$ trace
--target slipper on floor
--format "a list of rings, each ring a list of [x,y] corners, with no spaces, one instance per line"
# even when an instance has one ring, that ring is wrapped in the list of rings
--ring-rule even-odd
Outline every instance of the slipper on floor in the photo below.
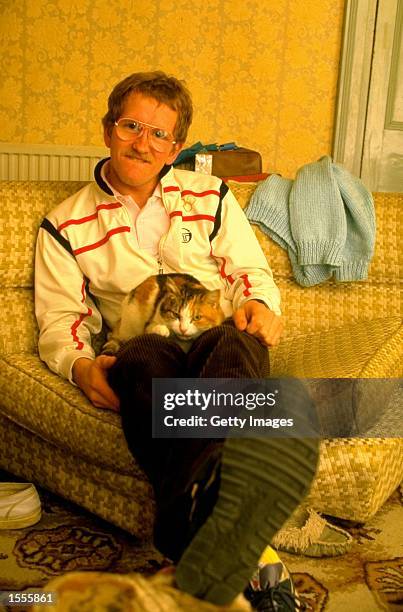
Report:
[[[282,529],[275,535],[271,543],[274,548],[283,551],[313,557],[328,557],[340,555],[346,553],[350,548],[353,542],[352,536],[345,530],[333,525],[318,514],[317,512],[310,508],[300,507],[293,514]]]

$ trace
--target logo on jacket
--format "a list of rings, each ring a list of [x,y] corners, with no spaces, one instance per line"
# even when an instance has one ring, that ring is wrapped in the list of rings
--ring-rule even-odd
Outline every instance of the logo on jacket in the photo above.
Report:
[[[192,234],[189,229],[182,227],[182,243],[186,243],[190,242],[192,238]]]

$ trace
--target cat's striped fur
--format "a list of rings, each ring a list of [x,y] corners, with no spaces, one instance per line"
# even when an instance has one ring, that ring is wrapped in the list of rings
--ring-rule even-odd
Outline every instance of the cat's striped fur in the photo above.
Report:
[[[186,350],[190,347],[192,341],[205,331],[221,323],[225,317],[220,305],[220,290],[209,291],[197,279],[190,275],[179,273],[173,273],[150,276],[126,296],[122,304],[121,318],[110,334],[103,348],[103,354],[115,354],[123,343],[132,338],[142,334],[155,333],[166,337],[170,337]]]

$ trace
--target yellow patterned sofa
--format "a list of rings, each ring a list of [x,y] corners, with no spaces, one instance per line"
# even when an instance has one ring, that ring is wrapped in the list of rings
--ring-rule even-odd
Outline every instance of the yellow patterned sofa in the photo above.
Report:
[[[34,247],[38,226],[48,210],[81,187],[82,183],[64,182],[4,182],[0,183],[1,201],[0,248],[1,252],[0,275],[1,316],[0,331],[0,467],[25,479],[34,481],[142,538],[149,536],[153,517],[153,505],[150,486],[128,451],[117,414],[94,408],[78,389],[55,375],[39,360],[37,352],[37,330],[33,306],[33,271]],[[368,281],[338,285],[332,282],[308,289],[299,287],[292,279],[287,257],[283,251],[257,230],[257,235],[267,254],[281,290],[287,328],[282,345],[272,353],[273,374],[312,377],[395,377],[401,375],[399,368],[402,334],[400,312],[399,280],[401,276],[401,252],[397,230],[403,202],[403,195],[376,194],[378,232],[376,252]],[[363,521],[373,515],[402,480],[402,445],[399,439],[331,439],[322,441],[318,472],[308,502],[317,510],[347,519]],[[231,183],[231,187],[244,207],[256,185]]]

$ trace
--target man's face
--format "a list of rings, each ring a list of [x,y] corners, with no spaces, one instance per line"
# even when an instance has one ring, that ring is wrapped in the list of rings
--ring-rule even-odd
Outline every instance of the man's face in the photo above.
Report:
[[[109,178],[111,183],[120,193],[127,195],[146,190],[152,192],[159,180],[159,174],[164,165],[173,163],[184,144],[180,143],[174,144],[168,152],[159,152],[152,148],[149,143],[147,130],[144,130],[140,137],[134,141],[124,141],[118,138],[115,126],[104,131],[104,140],[106,145],[110,150],[111,158],[109,170],[110,174]],[[173,134],[175,129],[177,117],[177,112],[163,103],[139,93],[132,93],[127,97],[122,110],[121,117],[134,119],[163,129]]]

